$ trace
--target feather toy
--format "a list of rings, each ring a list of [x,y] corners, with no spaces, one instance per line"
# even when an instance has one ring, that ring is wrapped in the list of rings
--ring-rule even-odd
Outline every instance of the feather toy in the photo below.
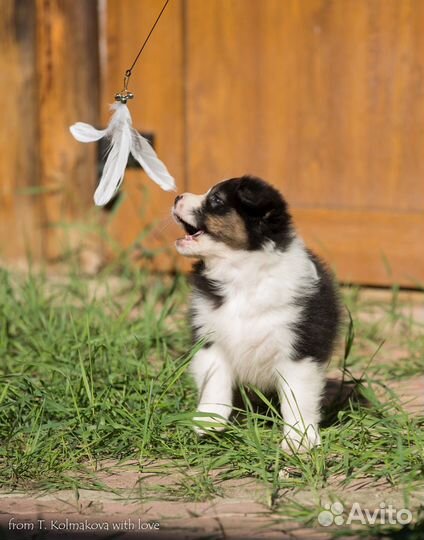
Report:
[[[130,153],[140,163],[147,175],[165,191],[171,191],[176,189],[175,181],[168,171],[166,167],[156,154],[150,143],[133,128],[130,112],[126,104],[126,99],[122,99],[122,94],[117,94],[119,101],[110,107],[114,112],[106,129],[100,131],[87,123],[79,122],[70,126],[70,130],[75,139],[84,143],[97,141],[101,138],[106,137],[110,138],[110,146],[100,181],[94,195],[94,201],[96,205],[103,206],[112,198],[119,188],[123,179],[128,159]]]
[[[150,178],[166,191],[176,190],[175,182],[164,164],[159,159],[149,142],[132,127],[132,119],[127,105],[127,101],[134,98],[134,94],[128,90],[128,84],[133,70],[170,0],[166,0],[160,12],[136,56],[130,68],[125,71],[123,90],[115,95],[115,103],[110,107],[114,112],[106,129],[99,130],[86,123],[78,122],[70,126],[70,131],[76,140],[84,143],[97,141],[104,137],[110,138],[110,146],[100,181],[94,195],[95,204],[101,206],[107,204],[117,191],[122,183],[130,152],[140,164]]]

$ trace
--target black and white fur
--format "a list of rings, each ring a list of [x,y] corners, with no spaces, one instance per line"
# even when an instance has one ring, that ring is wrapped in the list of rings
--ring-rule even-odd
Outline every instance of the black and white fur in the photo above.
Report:
[[[285,200],[275,188],[258,178],[246,176],[221,182],[202,195],[185,193],[177,197],[173,209],[174,218],[185,228],[186,236],[176,241],[176,248],[181,255],[198,258],[193,271],[192,324],[196,340],[205,338],[206,344],[194,357],[190,368],[199,389],[199,412],[212,414],[209,420],[216,423],[216,429],[223,429],[232,409],[233,390],[239,384],[253,385],[265,392],[277,390],[285,426],[282,445],[285,450],[304,450],[319,444],[320,403],[325,381],[325,368],[334,346],[340,319],[338,295],[331,274],[319,259],[306,248],[301,238],[296,234]],[[206,420],[203,415],[196,420]]]

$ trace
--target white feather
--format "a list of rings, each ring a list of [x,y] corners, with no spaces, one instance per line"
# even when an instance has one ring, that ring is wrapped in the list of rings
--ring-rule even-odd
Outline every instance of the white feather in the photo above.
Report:
[[[146,138],[142,137],[134,128],[131,128],[131,152],[133,156],[141,165],[148,176],[157,183],[160,187],[166,191],[172,191],[176,189],[176,185],[173,177],[171,176],[163,162],[159,159],[157,155]]]
[[[131,116],[128,107],[124,104],[119,102],[112,105],[111,109],[115,111],[106,129],[99,130],[88,124],[79,122],[70,126],[70,131],[75,139],[81,142],[94,142],[105,136],[110,137],[111,143],[107,158],[99,184],[94,195],[95,205],[104,206],[114,195],[122,182],[130,152],[141,165],[150,178],[156,182],[163,190],[170,191],[176,189],[175,181],[168,171],[166,167],[159,159],[148,141],[137,132],[132,126]]]
[[[78,122],[69,127],[70,131],[74,138],[80,142],[93,142],[98,140],[106,135],[107,130],[98,130],[92,126],[86,123],[82,122]]]
[[[130,151],[131,143],[131,118],[127,106],[123,104],[119,103],[112,106],[116,111],[113,116],[109,125],[107,131],[111,138],[111,143],[108,155],[99,184],[94,195],[95,204],[101,206],[105,205],[114,195],[122,182]]]

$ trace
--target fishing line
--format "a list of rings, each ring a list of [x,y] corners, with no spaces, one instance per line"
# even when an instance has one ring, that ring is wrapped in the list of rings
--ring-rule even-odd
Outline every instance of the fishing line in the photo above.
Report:
[[[170,0],[166,0],[160,12],[150,30],[135,58],[130,68],[125,71],[124,78],[124,85],[123,90],[119,93],[115,94],[115,100],[126,104],[127,99],[131,99],[135,96],[130,92],[128,92],[128,87],[129,79],[132,75],[132,71],[142,53],[154,30],[167,6]]]

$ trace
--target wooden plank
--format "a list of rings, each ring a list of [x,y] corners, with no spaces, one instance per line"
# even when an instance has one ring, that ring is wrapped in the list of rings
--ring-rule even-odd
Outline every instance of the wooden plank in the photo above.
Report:
[[[19,2],[15,0],[0,0],[0,100],[4,109],[5,118],[0,125],[0,197],[1,217],[0,238],[0,258],[13,259],[39,256],[41,248],[41,239],[38,227],[38,207],[29,193],[31,189],[37,186],[38,156],[36,113],[35,33],[35,5],[31,2]]]
[[[370,212],[294,208],[292,211],[296,225],[307,245],[323,257],[332,267],[341,281],[359,283],[370,285],[388,285],[395,284],[411,287],[424,287],[423,241],[424,235],[424,213]]]
[[[249,0],[218,0],[211,2],[188,1],[188,93],[189,171],[191,183],[205,177],[205,186],[220,178],[234,176],[247,171],[261,175],[280,185],[293,203],[300,206],[325,207],[334,204],[341,208],[403,210],[424,210],[423,184],[424,161],[421,157],[424,144],[424,101],[421,96],[424,78],[424,3],[411,0],[372,0],[368,2],[345,0],[330,3],[326,0]]]
[[[183,1],[172,0],[163,15],[138,63],[134,69],[129,86],[135,97],[129,104],[134,126],[141,131],[154,133],[157,152],[175,178],[179,191],[184,191],[185,177],[184,71]],[[108,231],[113,240],[124,246],[129,246],[137,242],[144,265],[148,263],[148,257],[153,253],[163,255],[155,260],[156,268],[170,268],[182,259],[176,257],[173,243],[179,232],[170,217],[170,209],[176,193],[165,193],[146,176],[143,171],[127,169],[122,189],[121,205],[117,213],[110,217]],[[121,0],[107,0],[101,16],[103,21],[102,34],[102,118],[104,124],[108,122],[109,116],[108,105],[117,91],[121,90],[124,72],[131,64],[163,5],[161,0],[128,0],[123,4]]]
[[[390,283],[380,263],[372,264],[378,244],[395,267],[392,279],[411,284],[408,276],[419,263],[424,266],[424,254],[415,249],[412,259],[398,253],[396,246],[406,237],[415,239],[415,216],[424,210],[424,161],[421,154],[424,143],[424,54],[424,3],[411,0],[329,1],[325,0],[217,0],[210,2],[187,0],[187,172],[190,191],[203,192],[220,179],[251,173],[261,176],[279,187],[293,207],[340,213],[340,225],[355,227],[345,216],[358,218],[357,229],[362,231],[368,222],[367,234],[362,237],[361,258],[354,262],[358,252],[357,245],[352,243],[350,256],[343,254],[332,239],[331,227],[315,224],[322,233],[321,243],[328,246],[330,258],[340,271],[342,279],[372,283]],[[399,216],[392,243],[388,242],[376,212]],[[344,234],[340,226],[336,234]]]
[[[82,217],[92,205],[92,194],[95,186],[97,158],[95,145],[84,145],[76,142],[69,133],[69,126],[76,121],[83,120],[89,123],[98,124],[98,54],[97,3],[84,0],[36,0],[37,32],[37,69],[39,85],[38,91],[40,170],[40,185],[43,191],[40,200],[44,232],[43,253],[49,259],[57,258],[81,239],[81,233],[74,227],[61,227]]]

